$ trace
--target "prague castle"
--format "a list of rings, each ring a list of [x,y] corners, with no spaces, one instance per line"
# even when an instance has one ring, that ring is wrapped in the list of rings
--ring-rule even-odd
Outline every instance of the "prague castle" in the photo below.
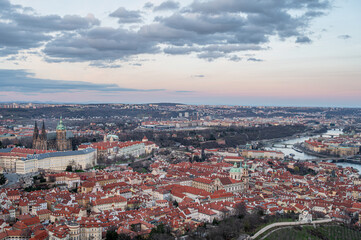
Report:
[[[56,133],[47,133],[45,128],[45,124],[43,121],[41,133],[39,130],[36,121],[35,124],[33,136],[33,149],[46,150],[53,150],[62,151],[71,150],[72,148],[71,139],[73,136],[71,132],[67,131],[66,132],[66,128],[63,124],[62,119],[61,117],[60,120],[58,124],[56,129]]]

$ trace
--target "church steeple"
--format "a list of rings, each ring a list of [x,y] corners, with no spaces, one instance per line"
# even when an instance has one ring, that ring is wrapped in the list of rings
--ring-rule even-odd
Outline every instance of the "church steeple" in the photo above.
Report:
[[[40,132],[36,121],[35,123],[33,137],[33,146],[32,146],[34,149],[47,150],[47,136],[45,128],[45,124],[43,120],[43,124],[41,132]]]
[[[42,126],[41,139],[43,140],[47,140],[47,136],[45,126],[45,124],[44,120]]]
[[[56,128],[56,149],[59,151],[63,151],[71,149],[71,142],[67,140],[66,133],[67,133],[66,128],[63,123],[62,118],[61,116],[60,119]]]
[[[37,139],[39,134],[39,131],[36,120],[35,123],[33,135],[33,139]]]
[[[59,130],[66,130],[65,126],[63,125],[62,116],[61,116],[58,124],[56,129]]]

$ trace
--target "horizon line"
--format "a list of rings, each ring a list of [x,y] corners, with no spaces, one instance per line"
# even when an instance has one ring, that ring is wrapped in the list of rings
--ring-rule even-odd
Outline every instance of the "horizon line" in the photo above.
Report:
[[[318,106],[296,105],[248,105],[226,104],[202,104],[192,103],[186,104],[188,103],[166,102],[153,102],[133,103],[111,102],[56,102],[48,101],[50,102],[32,101],[10,101],[12,102],[6,101],[0,101],[0,104],[10,104],[14,103],[19,104],[42,104],[65,105],[93,105],[98,104],[109,105],[113,104],[134,105],[138,105],[161,104],[173,104],[178,105],[201,106],[221,106],[244,107],[269,107],[292,108],[341,108],[356,109],[360,109],[361,107],[351,106]]]

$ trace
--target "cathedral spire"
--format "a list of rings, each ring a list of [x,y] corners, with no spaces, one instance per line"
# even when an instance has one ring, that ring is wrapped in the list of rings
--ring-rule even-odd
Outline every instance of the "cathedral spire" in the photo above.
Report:
[[[39,131],[36,120],[35,123],[33,135],[33,139],[37,139],[39,134]]]
[[[41,136],[43,140],[47,140],[47,136],[45,128],[45,123],[43,119],[42,129]]]

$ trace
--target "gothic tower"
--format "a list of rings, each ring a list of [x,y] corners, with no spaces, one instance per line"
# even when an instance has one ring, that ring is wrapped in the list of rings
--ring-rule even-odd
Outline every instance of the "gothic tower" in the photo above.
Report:
[[[43,124],[41,133],[40,134],[37,125],[36,121],[35,124],[33,136],[33,148],[36,149],[43,150],[47,150],[47,134],[45,128],[45,124],[43,120]]]
[[[33,135],[33,148],[36,149],[36,142],[38,138],[39,134],[39,130],[37,126],[37,122],[35,120],[35,125]]]
[[[40,136],[40,149],[43,150],[47,150],[47,135],[45,127],[45,124],[43,120],[41,135]]]

